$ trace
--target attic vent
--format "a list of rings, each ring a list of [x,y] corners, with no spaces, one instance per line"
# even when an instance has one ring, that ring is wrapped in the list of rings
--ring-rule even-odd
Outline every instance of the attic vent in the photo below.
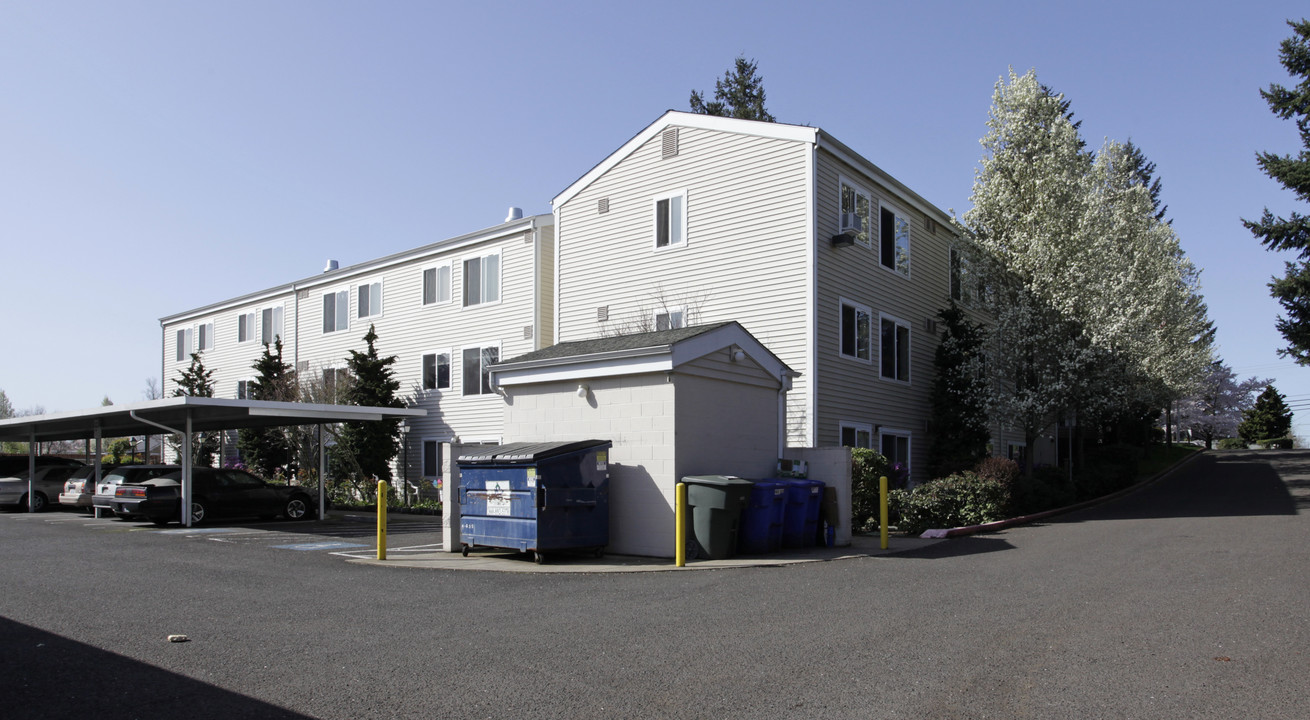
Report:
[[[523,340],[530,340],[533,338],[534,330],[534,325],[525,325],[523,328]]]
[[[298,294],[298,298],[302,300],[307,300],[309,297],[309,290],[301,290]]]
[[[672,157],[677,156],[679,152],[678,137],[678,128],[672,128],[664,131],[662,135],[662,158],[666,159]]]
[[[608,321],[608,306],[602,306],[597,308],[597,322],[604,322]]]
[[[597,209],[599,214],[604,214],[609,212],[609,197],[599,199],[597,205]]]
[[[532,244],[533,240],[533,231],[525,231],[524,236],[524,244]]]
[[[925,230],[930,234],[936,234],[937,228],[937,222],[933,219],[925,216],[924,223]]]

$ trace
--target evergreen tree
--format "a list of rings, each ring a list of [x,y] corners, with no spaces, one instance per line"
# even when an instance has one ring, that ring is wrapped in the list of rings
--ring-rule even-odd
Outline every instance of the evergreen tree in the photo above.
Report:
[[[739,55],[735,61],[733,68],[725,72],[723,79],[716,81],[715,100],[706,102],[700,92],[693,90],[690,97],[690,108],[694,113],[771,122],[776,120],[765,108],[765,94],[762,77],[758,75],[756,62]]]
[[[943,326],[940,343],[935,353],[936,376],[932,395],[932,439],[929,449],[929,475],[934,478],[943,477],[959,471],[972,469],[987,453],[987,444],[990,437],[986,408],[987,388],[982,352],[983,331],[981,326],[968,320],[963,311],[953,303],[938,314]]]
[[[12,403],[3,389],[0,389],[0,419],[7,419],[15,416],[15,412]]]
[[[1277,318],[1276,327],[1289,345],[1278,352],[1293,359],[1300,365],[1310,365],[1310,262],[1310,218],[1294,211],[1288,218],[1276,217],[1266,207],[1259,221],[1243,221],[1245,226],[1271,251],[1296,250],[1297,260],[1286,263],[1284,278],[1274,278],[1270,285],[1271,295],[1279,301],[1287,315]],[[1310,201],[1310,22],[1304,19],[1299,22],[1287,21],[1295,33],[1281,43],[1280,60],[1292,78],[1299,78],[1298,84],[1290,89],[1274,83],[1261,93],[1273,113],[1283,120],[1295,119],[1303,149],[1295,156],[1262,152],[1257,154],[1258,164],[1265,173],[1291,191],[1303,202]]]
[[[177,386],[173,392],[174,397],[190,396],[195,397],[213,397],[213,371],[205,368],[200,353],[191,353],[191,362],[189,367],[181,373],[179,378],[174,380]],[[193,433],[192,444],[192,458],[195,465],[212,466],[219,447],[219,438],[217,433],[210,432],[206,433]],[[175,438],[169,442],[177,452],[181,451],[180,443]]]
[[[377,422],[343,423],[334,460],[340,469],[342,463],[363,481],[374,478],[388,481],[392,479],[391,463],[398,452],[399,434],[399,420],[385,420]],[[406,405],[396,394],[400,387],[400,381],[395,379],[391,366],[397,361],[395,356],[379,357],[375,345],[378,336],[371,324],[364,339],[368,347],[364,353],[351,349],[347,367],[352,379],[346,395],[347,405],[400,408]]]
[[[288,435],[288,428],[270,427],[266,428],[241,428],[238,433],[238,447],[245,462],[256,472],[267,477],[273,476],[278,469],[288,466],[292,459],[292,443]],[[271,346],[266,344],[260,357],[251,367],[258,373],[256,379],[250,384],[249,399],[288,402],[295,400],[297,387],[293,368],[284,362],[282,344],[279,336]]]
[[[1270,384],[1257,399],[1254,406],[1243,414],[1244,419],[1238,428],[1239,435],[1246,443],[1254,443],[1264,440],[1284,438],[1290,436],[1293,414],[1286,404],[1285,398]]]
[[[1128,164],[1130,173],[1136,184],[1146,189],[1149,195],[1153,207],[1156,212],[1154,218],[1158,221],[1171,225],[1173,220],[1166,220],[1167,206],[1163,205],[1160,198],[1162,183],[1159,178],[1155,176],[1156,164],[1148,160],[1141,150],[1129,139],[1123,146],[1125,158]]]

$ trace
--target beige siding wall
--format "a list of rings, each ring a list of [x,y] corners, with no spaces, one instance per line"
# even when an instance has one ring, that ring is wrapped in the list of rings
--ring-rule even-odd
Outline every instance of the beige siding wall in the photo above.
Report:
[[[817,259],[817,394],[816,446],[840,444],[839,425],[843,421],[908,432],[911,437],[911,465],[916,480],[926,480],[925,468],[929,438],[925,429],[930,413],[937,333],[927,330],[925,324],[949,303],[949,229],[940,225],[932,232],[924,215],[864,174],[823,151],[818,154],[816,210],[819,238],[830,237],[838,231],[840,207],[839,177],[855,182],[871,195],[874,214],[871,248],[858,244],[836,248],[821,242]],[[880,264],[878,207],[885,202],[911,221],[910,272],[908,278]],[[887,315],[909,325],[911,337],[910,379],[908,383],[882,378],[880,370],[880,318]],[[872,353],[868,362],[842,356],[840,342],[840,303],[843,298],[870,309],[872,322]]]
[[[577,381],[513,387],[503,402],[505,441],[557,441],[591,439],[608,440],[614,444],[610,454],[610,552],[663,557],[673,555],[675,462],[675,386],[661,374],[654,374],[589,380],[590,392],[586,398],[576,396]]]
[[[644,329],[659,306],[690,306],[690,324],[736,320],[790,367],[802,373],[790,394],[793,422],[804,423],[810,379],[807,366],[808,296],[811,281],[807,274],[811,220],[806,211],[811,185],[808,169],[811,144],[699,129],[679,128],[679,155],[663,160],[659,134],[557,209],[559,341],[569,341]],[[654,249],[654,201],[659,195],[686,192],[686,246]],[[607,308],[609,322],[598,322],[598,308]],[[598,210],[602,199],[608,202],[608,213]]]
[[[538,235],[536,254],[538,284],[536,291],[537,305],[534,349],[540,349],[554,344],[555,322],[555,229],[552,224],[542,228]]]

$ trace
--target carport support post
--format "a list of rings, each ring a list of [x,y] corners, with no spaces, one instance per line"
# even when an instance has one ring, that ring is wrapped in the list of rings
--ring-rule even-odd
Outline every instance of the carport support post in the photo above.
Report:
[[[36,464],[35,460],[37,448],[35,430],[29,431],[28,474],[28,489],[27,493],[28,505],[28,511],[32,512],[34,508],[34,483],[36,468]]]
[[[102,428],[101,423],[98,419],[94,424],[95,455],[93,461],[94,465],[94,469],[92,489],[94,495],[94,487],[100,483],[102,471],[101,465],[102,451]],[[94,517],[101,518],[102,509],[93,507],[93,511]],[[85,492],[85,483],[83,488]]]
[[[182,474],[180,519],[183,527],[191,527],[191,514],[192,486],[191,482],[192,470],[192,411],[188,408],[186,412],[183,441]]]
[[[317,443],[319,464],[318,471],[318,516],[319,520],[324,519],[325,511],[325,477],[327,469],[327,464],[326,449],[323,443],[323,423],[317,424]]]

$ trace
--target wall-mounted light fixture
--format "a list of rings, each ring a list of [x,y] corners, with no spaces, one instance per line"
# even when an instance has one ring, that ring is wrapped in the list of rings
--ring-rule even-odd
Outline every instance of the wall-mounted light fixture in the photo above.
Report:
[[[580,383],[577,388],[576,393],[579,398],[586,398],[590,390],[589,386],[585,383]]]

